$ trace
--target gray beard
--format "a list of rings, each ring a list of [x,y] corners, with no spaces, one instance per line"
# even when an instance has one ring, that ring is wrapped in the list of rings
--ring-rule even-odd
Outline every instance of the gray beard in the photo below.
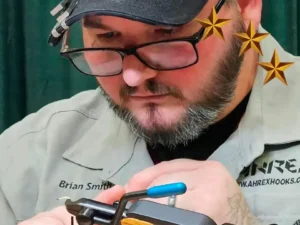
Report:
[[[227,51],[226,55],[218,64],[215,70],[216,71],[210,84],[204,93],[204,100],[196,102],[188,107],[184,116],[172,129],[168,129],[162,124],[156,124],[152,118],[157,118],[158,113],[156,104],[148,104],[148,122],[152,123],[151,130],[143,128],[130,111],[114,103],[108,94],[100,87],[104,96],[113,112],[120,118],[127,123],[131,130],[138,136],[145,139],[145,141],[151,145],[160,144],[171,149],[180,144],[187,145],[188,142],[198,137],[205,132],[206,129],[217,121],[218,116],[229,102],[231,102],[235,94],[237,80],[244,57],[239,55],[242,42],[233,38],[229,51]],[[167,92],[177,98],[182,98],[181,93],[163,85],[159,84],[152,80],[148,80],[145,86],[150,92],[159,94]],[[129,95],[135,92],[135,88],[127,86],[120,91],[121,98]],[[238,33],[246,32],[242,21],[237,22],[235,28],[235,32]],[[203,91],[201,91],[201,95],[203,96]]]

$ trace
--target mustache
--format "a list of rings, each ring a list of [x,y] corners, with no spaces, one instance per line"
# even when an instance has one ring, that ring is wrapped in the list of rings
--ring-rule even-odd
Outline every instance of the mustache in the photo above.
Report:
[[[180,90],[175,87],[168,86],[164,84],[159,83],[153,80],[147,80],[144,87],[146,92],[147,90],[153,94],[165,95],[169,95],[181,100],[185,99],[184,98],[184,97]],[[136,87],[131,87],[127,85],[124,85],[120,90],[120,96],[122,99],[126,99],[137,92],[138,88]]]

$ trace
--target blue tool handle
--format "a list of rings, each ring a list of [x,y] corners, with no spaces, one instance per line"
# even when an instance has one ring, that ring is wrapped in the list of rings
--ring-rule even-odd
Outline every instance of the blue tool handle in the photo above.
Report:
[[[187,188],[185,184],[181,182],[177,183],[173,183],[164,185],[156,186],[152,187],[147,190],[147,196],[151,198],[158,198],[165,197],[173,195],[178,195],[183,194],[186,192]]]

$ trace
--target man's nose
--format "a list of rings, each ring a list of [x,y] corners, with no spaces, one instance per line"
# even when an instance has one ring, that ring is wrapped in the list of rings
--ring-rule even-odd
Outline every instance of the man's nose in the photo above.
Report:
[[[158,72],[150,68],[145,65],[134,56],[128,56],[124,58],[123,67],[123,78],[126,84],[132,87],[134,87],[138,86],[144,82],[145,80],[150,79],[156,76]]]

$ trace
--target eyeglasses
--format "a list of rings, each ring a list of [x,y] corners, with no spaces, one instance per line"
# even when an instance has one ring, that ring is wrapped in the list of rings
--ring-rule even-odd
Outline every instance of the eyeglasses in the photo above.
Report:
[[[167,71],[181,69],[189,67],[197,63],[199,59],[199,57],[196,45],[201,39],[204,33],[205,28],[201,26],[201,29],[189,37],[169,39],[171,40],[158,41],[144,44],[129,49],[113,48],[87,48],[69,49],[67,42],[69,33],[65,32],[61,51],[61,55],[68,58],[71,62],[81,73],[92,76],[103,77],[113,76],[121,74],[123,71],[123,61],[126,56],[133,55],[149,68],[160,71]],[[220,0],[216,6],[216,12],[219,12],[225,1],[226,0]]]

